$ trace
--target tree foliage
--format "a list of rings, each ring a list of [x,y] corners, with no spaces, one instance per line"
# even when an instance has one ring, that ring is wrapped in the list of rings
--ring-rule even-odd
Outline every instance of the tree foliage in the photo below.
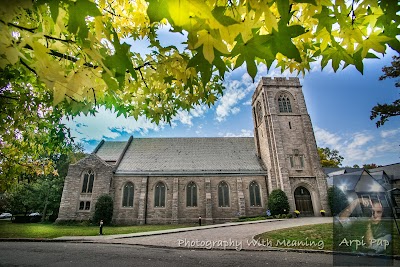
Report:
[[[12,211],[13,214],[19,213],[38,212],[42,215],[43,221],[49,213],[54,218],[56,218],[58,213],[64,182],[69,164],[75,162],[85,156],[82,152],[82,147],[76,146],[71,154],[63,154],[52,159],[56,164],[55,170],[58,175],[52,174],[44,175],[26,174],[20,177],[19,182],[11,186],[6,192],[6,202],[7,206],[5,209]]]
[[[2,1],[0,8],[1,25],[0,69],[10,65],[24,66],[24,76],[37,78],[44,86],[43,90],[53,93],[53,103],[72,113],[89,112],[98,105],[114,108],[121,114],[137,117],[142,114],[157,122],[161,119],[169,121],[178,109],[188,109],[199,103],[213,104],[222,91],[221,81],[227,71],[244,65],[253,80],[257,72],[257,63],[263,63],[269,67],[274,61],[284,70],[304,72],[310,69],[310,63],[320,59],[323,68],[331,61],[334,70],[353,64],[359,71],[363,71],[363,59],[375,57],[370,51],[384,53],[387,45],[400,52],[400,45],[398,39],[399,7],[395,1],[387,0],[334,1],[328,0],[245,0],[234,1],[158,0],[115,1],[107,0],[57,0],[53,1],[37,0],[20,0],[15,2]],[[181,34],[185,41],[182,49],[172,42],[173,38],[161,38],[159,32],[166,24],[174,34]],[[133,43],[126,42],[127,37],[133,41],[147,39],[150,43],[147,55],[140,54]]]
[[[8,189],[20,179],[24,177],[37,177],[41,175],[56,174],[55,167],[55,163],[52,159],[57,155],[65,154],[72,150],[72,140],[69,134],[69,130],[60,122],[64,113],[60,107],[53,107],[51,101],[52,95],[49,91],[45,90],[41,83],[32,77],[24,77],[24,72],[20,68],[12,67],[8,67],[0,72],[0,105],[2,110],[0,117],[0,192]]]
[[[369,163],[371,164],[363,164],[363,168],[366,169],[372,169],[380,167],[378,165],[374,163]]]
[[[93,217],[93,223],[98,224],[102,219],[105,225],[109,224],[112,222],[113,210],[113,200],[111,196],[106,194],[102,194],[98,199],[95,205],[95,211]]]
[[[343,157],[339,155],[339,151],[334,149],[332,151],[330,148],[326,147],[327,148],[322,148],[318,147],[318,153],[320,158],[320,162],[323,168],[324,167],[339,167],[344,159]]]
[[[327,192],[328,196],[328,202],[333,216],[336,216],[348,206],[348,200],[346,194],[336,186],[329,187]]]
[[[379,118],[377,122],[376,121],[376,126],[379,127],[383,125],[390,117],[399,116],[400,114],[400,99],[396,99],[392,104],[378,104],[371,109],[371,114],[370,119],[373,120]],[[378,80],[383,80],[389,78],[398,78],[400,75],[400,56],[393,56],[393,61],[391,62],[391,66],[386,66],[381,69],[385,73]],[[400,82],[398,79],[395,83],[395,87],[400,87]]]
[[[268,198],[268,207],[270,210],[272,215],[287,214],[289,213],[290,207],[286,193],[280,189],[276,189],[271,192],[271,193]]]
[[[258,64],[264,64],[269,68],[274,61],[283,70],[304,73],[310,69],[311,62],[320,62],[322,68],[330,63],[334,70],[353,65],[362,73],[363,59],[376,57],[372,52],[385,53],[388,46],[400,52],[400,45],[397,36],[399,32],[399,5],[393,0],[240,0],[236,1],[160,0],[137,0],[133,1],[117,0],[16,0],[12,1],[0,1],[0,68],[1,72],[0,101],[2,107],[0,133],[0,178],[5,180],[6,186],[11,185],[20,173],[52,172],[48,153],[62,151],[70,143],[68,131],[60,122],[59,117],[93,113],[101,106],[114,110],[120,115],[137,117],[144,116],[157,123],[161,120],[169,122],[179,110],[189,110],[199,104],[213,105],[223,92],[222,81],[226,73],[243,65],[251,77],[255,78]],[[146,52],[139,50],[136,41],[148,40],[149,46]],[[170,36],[162,38],[162,29],[170,29]],[[178,35],[185,41],[178,46],[175,40]]]

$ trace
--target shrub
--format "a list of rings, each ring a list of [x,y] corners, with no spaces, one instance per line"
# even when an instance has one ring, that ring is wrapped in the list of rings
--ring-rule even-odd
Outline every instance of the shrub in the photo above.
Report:
[[[112,220],[113,210],[113,201],[110,195],[104,194],[99,197],[96,203],[95,208],[95,212],[93,218],[93,223],[95,224],[99,224],[100,220],[104,220],[103,221],[105,225],[110,224]]]
[[[337,215],[348,206],[348,202],[347,197],[344,192],[334,185],[333,187],[328,188],[327,195],[328,193],[328,200],[331,211],[333,216]]]
[[[271,193],[268,199],[268,207],[270,210],[272,215],[285,214],[289,213],[290,208],[287,196],[286,195],[283,191],[279,189],[274,189]]]
[[[287,218],[292,218],[293,217],[292,214],[287,214]]]

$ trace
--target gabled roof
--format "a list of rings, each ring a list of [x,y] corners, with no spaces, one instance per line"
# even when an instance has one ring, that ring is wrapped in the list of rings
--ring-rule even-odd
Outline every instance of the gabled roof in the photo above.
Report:
[[[172,175],[176,174],[180,175],[195,174],[243,174],[266,175],[266,171],[262,167],[256,155],[255,149],[254,138],[240,137],[232,138],[134,138],[127,149],[116,170],[116,175]],[[116,158],[118,151],[122,151],[123,144],[106,141],[96,153],[108,158]]]
[[[359,193],[364,192],[385,192],[387,189],[374,178],[369,172],[365,170],[360,170],[362,171],[358,171],[344,174],[331,177],[334,185],[343,190],[350,191],[354,191]]]
[[[372,172],[381,171],[381,170],[385,171],[385,172],[391,180],[400,180],[400,163],[396,163],[392,164],[375,168],[370,170]]]
[[[126,141],[105,141],[103,140],[97,147],[93,153],[100,157],[102,159],[107,162],[117,162],[120,157],[122,154],[128,142]]]
[[[323,171],[327,176],[331,176],[343,174],[347,173],[356,172],[363,170],[363,168],[359,168],[341,167],[322,167]]]

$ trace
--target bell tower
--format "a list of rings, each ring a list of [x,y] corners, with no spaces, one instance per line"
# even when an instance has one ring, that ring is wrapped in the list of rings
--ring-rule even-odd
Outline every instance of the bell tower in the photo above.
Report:
[[[319,161],[316,143],[311,120],[307,110],[299,78],[275,78],[263,77],[259,83],[252,97],[252,109],[256,150],[258,156],[268,171],[268,193],[277,188],[283,190],[288,197],[291,211],[298,210],[304,215],[319,216],[321,208],[329,212],[327,197],[327,183]]]

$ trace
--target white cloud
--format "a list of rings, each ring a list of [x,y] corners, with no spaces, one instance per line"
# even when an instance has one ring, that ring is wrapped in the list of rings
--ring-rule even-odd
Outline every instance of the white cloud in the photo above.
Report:
[[[144,135],[151,131],[158,131],[164,128],[167,124],[160,121],[159,125],[151,122],[143,116],[139,117],[137,121],[132,117],[125,118],[124,116],[117,117],[116,113],[101,108],[95,116],[80,116],[76,117],[72,120],[66,120],[65,118],[63,122],[71,129],[71,134],[80,141],[99,140],[106,138],[114,139],[120,136],[122,131],[130,134],[137,133]],[[203,106],[197,105],[191,112],[183,111],[178,111],[177,115],[171,119],[171,126],[174,127],[178,126],[178,123],[189,126],[193,126],[192,119],[194,118],[203,116],[207,110],[207,106]]]
[[[177,126],[177,121],[181,122],[181,123],[186,125],[191,126],[193,125],[192,120],[195,117],[201,117],[205,114],[207,110],[207,106],[203,105],[197,105],[189,112],[185,110],[181,110],[177,112],[177,115],[173,118],[172,119],[171,125],[174,127]]]
[[[101,108],[95,116],[80,116],[68,121],[65,118],[63,122],[71,129],[71,135],[81,141],[96,140],[100,140],[104,138],[109,138],[114,139],[120,136],[120,132],[132,133],[137,132],[141,134],[145,134],[150,130],[158,131],[166,125],[162,123],[158,125],[152,123],[144,117],[139,117],[137,121],[132,117],[125,118],[124,116],[117,117],[116,114],[108,110]]]
[[[224,85],[226,88],[224,94],[217,103],[216,112],[216,120],[220,122],[225,120],[228,115],[232,114],[237,114],[240,110],[236,105],[243,99],[247,96],[248,93],[254,90],[254,85],[252,82],[250,77],[245,73],[241,78],[241,80],[227,80]]]
[[[352,133],[332,133],[322,128],[315,127],[315,136],[319,147],[327,147],[338,150],[340,155],[344,157],[343,166],[347,165],[351,166],[355,164],[361,165],[367,163],[372,159],[377,159],[386,157],[391,153],[395,154],[399,152],[398,147],[393,145],[393,142],[389,142],[377,136],[379,134],[374,131],[367,131]],[[393,131],[387,131],[390,133],[384,133],[383,135],[390,135],[397,134]],[[382,136],[382,132],[379,135]],[[379,164],[379,162],[373,162]]]
[[[252,102],[252,99],[251,99],[247,101],[242,103],[242,105],[249,105],[250,106]]]
[[[335,147],[339,146],[341,139],[341,137],[337,135],[331,133],[325,130],[318,127],[314,127],[315,135],[317,142],[318,146],[323,147],[327,147],[325,146],[331,147],[335,149]]]
[[[224,134],[221,133],[219,134],[225,137],[253,137],[253,131],[251,130],[243,129],[240,131],[241,132],[237,134],[229,132]]]
[[[395,129],[393,130],[385,130],[381,131],[380,135],[381,135],[382,138],[387,138],[395,136],[398,134],[400,134],[400,129]]]

